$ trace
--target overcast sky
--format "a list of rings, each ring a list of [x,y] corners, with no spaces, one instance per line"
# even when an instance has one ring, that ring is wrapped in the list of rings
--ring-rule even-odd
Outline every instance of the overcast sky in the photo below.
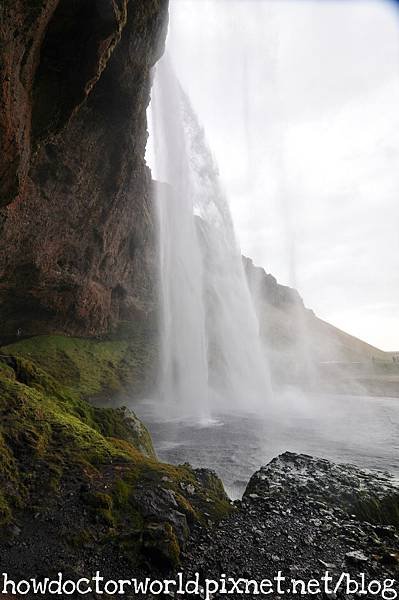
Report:
[[[219,165],[222,180],[231,206],[238,239],[243,252],[285,284],[294,285],[304,298],[306,305],[327,321],[385,350],[399,350],[399,12],[395,5],[381,0],[171,0],[168,47],[178,75],[206,131],[208,140]]]

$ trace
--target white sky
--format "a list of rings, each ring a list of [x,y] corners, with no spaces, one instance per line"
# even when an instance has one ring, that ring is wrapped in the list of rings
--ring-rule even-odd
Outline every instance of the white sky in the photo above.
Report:
[[[385,350],[399,350],[399,11],[393,3],[380,0],[171,0],[168,47],[178,75],[197,112],[220,168],[221,177],[231,206],[237,234],[243,252],[285,284],[296,286],[307,305],[327,321]]]

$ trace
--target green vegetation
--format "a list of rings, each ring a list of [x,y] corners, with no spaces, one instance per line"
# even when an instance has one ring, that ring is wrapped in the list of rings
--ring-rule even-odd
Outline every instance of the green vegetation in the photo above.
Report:
[[[140,391],[140,386],[145,384],[145,375],[155,361],[155,351],[151,343],[145,340],[145,332],[138,331],[133,339],[101,340],[89,340],[60,336],[46,336],[34,337],[2,348],[0,352],[5,355],[17,356],[33,362],[60,384],[66,386],[86,398],[90,397],[103,396],[108,393],[116,393],[127,389],[134,394]]]
[[[375,524],[392,525],[399,529],[399,494],[395,493],[392,493],[381,498],[371,497],[367,496],[355,502],[352,508],[354,513],[361,520]]]
[[[88,403],[86,398],[103,395],[104,390],[118,392],[127,389],[131,381],[130,365],[140,363],[133,346],[126,340],[106,341],[84,340],[59,336],[44,336],[26,340],[0,349],[0,527],[16,521],[28,511],[49,510],[53,501],[62,502],[66,495],[74,500],[67,503],[72,516],[66,525],[71,546],[87,543],[95,536],[104,543],[112,542],[134,562],[144,553],[155,559],[177,564],[183,533],[175,530],[174,514],[185,515],[187,523],[217,521],[230,511],[231,507],[220,482],[215,476],[204,471],[197,472],[188,465],[176,467],[157,461],[148,431],[132,412],[122,408],[99,408]],[[155,493],[155,498],[165,492],[169,500],[152,513],[145,504],[145,491]]]

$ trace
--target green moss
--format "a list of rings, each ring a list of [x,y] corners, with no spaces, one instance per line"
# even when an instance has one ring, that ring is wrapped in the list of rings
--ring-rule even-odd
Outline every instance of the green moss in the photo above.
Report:
[[[11,521],[12,514],[11,511],[10,507],[3,494],[0,491],[0,526],[7,524]]]
[[[96,429],[103,437],[117,437],[130,441],[149,456],[155,455],[150,436],[143,424],[132,413],[128,415],[125,409],[98,408],[88,404],[84,399],[89,392],[101,390],[103,385],[109,386],[110,379],[107,367],[103,365],[99,357],[105,362],[110,363],[109,357],[110,353],[114,355],[114,364],[120,363],[120,355],[125,343],[121,346],[116,342],[103,342],[79,340],[57,336],[48,336],[39,338],[32,338],[2,349],[1,353],[13,367],[7,366],[14,374],[16,381],[55,399],[62,413],[75,417],[92,428]],[[58,361],[62,347],[64,354],[69,347],[69,353],[75,356],[75,362],[71,368],[71,360],[62,368]],[[64,423],[64,433],[68,436],[68,423]],[[79,370],[80,375],[78,379],[73,375]]]
[[[12,345],[2,348],[2,353],[23,359],[32,361],[60,384],[68,387],[85,397],[95,396],[105,390],[116,391],[121,390],[121,379],[119,369],[125,360],[128,349],[128,342],[124,341],[107,342],[59,336],[41,336],[27,339]]]
[[[21,510],[47,510],[50,501],[59,502],[66,490],[70,490],[78,515],[86,514],[81,525],[70,532],[70,543],[76,544],[82,534],[89,544],[90,538],[102,543],[113,543],[135,563],[143,553],[173,565],[178,565],[180,549],[174,528],[160,516],[160,523],[148,523],[144,517],[137,490],[167,488],[172,490],[180,511],[185,514],[189,523],[217,521],[232,510],[219,479],[205,472],[193,470],[189,465],[175,466],[160,463],[156,458],[148,431],[135,415],[123,408],[117,409],[94,407],[85,399],[106,389],[121,389],[128,380],[124,373],[129,344],[126,340],[112,340],[104,342],[47,336],[23,341],[0,350],[0,526],[17,518]],[[75,493],[77,481],[86,491]],[[161,534],[156,542],[155,531]]]
[[[351,508],[356,516],[361,520],[376,524],[389,525],[393,525],[399,529],[399,494],[392,493],[380,499],[367,497],[356,502]]]
[[[85,502],[90,506],[94,508],[100,508],[108,510],[112,510],[113,504],[112,498],[107,494],[99,492],[93,493],[87,493],[84,497]]]
[[[115,520],[113,512],[113,501],[110,495],[104,493],[98,492],[89,492],[83,496],[83,500],[87,506],[91,509],[93,515],[99,520],[110,527],[113,527],[115,524]]]
[[[74,548],[79,549],[93,543],[95,539],[92,532],[86,529],[82,529],[77,533],[74,534],[69,537],[69,544]]]
[[[14,380],[15,378],[15,373],[13,369],[9,366],[6,364],[2,362],[0,362],[0,378],[3,379],[7,379]]]
[[[161,567],[174,568],[178,567],[180,563],[180,547],[175,533],[172,527],[169,523],[160,524],[150,523],[145,528],[143,536],[143,546],[144,552],[150,559]]]
[[[126,482],[119,478],[115,483],[113,490],[113,496],[115,507],[120,510],[125,509],[128,505],[130,500],[131,492],[131,488]]]
[[[134,413],[124,407],[114,409],[94,408],[91,414],[91,421],[94,427],[106,437],[118,438],[130,442],[143,453],[150,457],[155,457],[155,452],[149,432],[140,420],[136,417]]]
[[[85,339],[61,336],[36,336],[2,348],[1,354],[20,357],[32,361],[60,384],[66,386],[85,398],[100,396],[109,393],[113,394],[127,389],[134,394],[142,393],[152,376],[150,367],[155,363],[155,347],[151,340],[151,336],[139,328],[137,332],[128,339],[101,340]]]
[[[188,523],[192,523],[201,520],[201,516],[197,510],[195,510],[188,500],[178,492],[175,492],[175,498],[181,512],[186,516]]]

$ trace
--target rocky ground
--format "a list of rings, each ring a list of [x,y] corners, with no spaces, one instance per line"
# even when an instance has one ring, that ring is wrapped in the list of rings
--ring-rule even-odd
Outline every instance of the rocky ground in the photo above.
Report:
[[[222,573],[228,577],[260,580],[274,577],[280,569],[287,580],[281,586],[285,591],[290,587],[289,578],[308,580],[321,578],[328,570],[335,582],[343,571],[359,578],[359,573],[365,573],[366,581],[399,578],[399,544],[398,527],[399,489],[388,475],[363,471],[349,465],[339,465],[304,455],[285,453],[254,474],[241,501],[236,502],[238,510],[213,530],[206,532],[198,530],[191,538],[183,559],[183,569],[188,577],[199,571],[202,578],[219,579]],[[312,597],[348,598],[355,597],[342,591],[316,594]],[[295,597],[289,594],[275,593],[269,597]],[[229,598],[244,597],[234,592]]]
[[[16,579],[54,577],[60,571],[73,580],[94,575],[97,570],[108,579],[173,577],[180,570],[186,578],[198,572],[201,579],[225,576],[257,579],[272,578],[280,570],[285,577],[319,578],[328,570],[334,577],[344,571],[366,574],[367,579],[398,578],[399,534],[399,486],[385,473],[373,473],[307,456],[284,453],[253,475],[241,500],[231,504],[218,477],[209,470],[163,464],[157,460],[150,437],[144,425],[127,409],[98,407],[86,401],[106,392],[122,393],[132,385],[128,375],[142,370],[143,357],[132,340],[89,340],[50,336],[25,340],[0,349],[0,576],[4,571]]]
[[[26,519],[10,529],[8,538],[1,541],[1,564],[3,572],[10,559],[14,566],[13,575],[45,573],[55,577],[54,564],[63,570],[65,576],[74,579],[92,576],[98,569],[106,579],[150,578],[155,579],[174,578],[181,571],[185,581],[199,574],[200,598],[206,598],[206,579],[226,580],[226,589],[208,594],[208,598],[236,598],[252,597],[289,598],[299,596],[288,592],[294,579],[308,582],[314,578],[324,586],[322,577],[329,573],[328,592],[312,593],[314,598],[349,599],[356,597],[394,599],[393,592],[398,592],[399,560],[399,486],[388,474],[364,471],[350,465],[338,465],[325,460],[287,452],[273,460],[252,476],[242,500],[235,502],[235,510],[217,524],[190,521],[191,533],[186,544],[182,541],[181,564],[171,570],[166,561],[131,564],[126,549],[104,538],[100,529],[105,527],[98,522],[99,539],[81,540],[72,550],[61,543],[57,549],[54,533],[58,524],[65,530],[65,522],[80,522],[79,528],[83,529],[86,516],[77,512],[74,495],[83,493],[79,482],[79,489],[70,482],[69,494],[63,493],[56,506],[49,502],[47,511]],[[198,487],[180,482],[179,490],[168,488],[168,477],[164,476],[157,486],[145,489],[136,488],[136,496],[141,494],[140,504],[154,523],[173,522],[174,529],[187,526],[187,521],[176,502],[180,492],[188,496],[194,506],[199,505],[195,495],[202,493]],[[346,580],[342,581],[341,589],[334,589],[342,573],[348,573],[356,585],[360,585],[363,572],[366,588],[372,580],[372,591],[385,580],[397,580],[386,585],[386,593],[355,594],[345,589]],[[253,586],[244,595],[236,590],[245,590],[245,583],[241,581],[236,589],[228,578],[262,581],[270,578],[273,592],[253,594]],[[205,470],[195,470],[198,483],[210,490],[212,474]],[[157,548],[162,547],[161,526],[151,529]],[[88,594],[84,598],[114,598],[123,596]],[[160,595],[131,595],[127,592],[125,598],[154,598]],[[184,598],[172,588],[165,598]],[[280,571],[282,577],[279,590],[274,579]],[[212,512],[212,498],[208,495],[209,512]],[[200,507],[204,517],[208,512],[204,504]],[[147,542],[152,545],[149,530]]]

